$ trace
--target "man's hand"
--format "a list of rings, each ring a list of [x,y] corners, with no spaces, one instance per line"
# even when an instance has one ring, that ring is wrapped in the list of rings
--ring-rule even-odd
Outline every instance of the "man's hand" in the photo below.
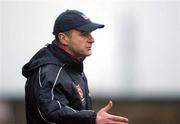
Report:
[[[97,114],[96,120],[96,124],[128,124],[128,119],[123,117],[109,114],[106,112],[109,111],[112,107],[112,101],[111,101],[107,104],[109,105],[107,105],[103,108],[98,111]]]

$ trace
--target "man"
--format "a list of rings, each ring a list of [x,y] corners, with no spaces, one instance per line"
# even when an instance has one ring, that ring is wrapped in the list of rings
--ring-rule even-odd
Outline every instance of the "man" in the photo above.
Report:
[[[112,102],[109,102],[109,104],[96,113],[97,112],[92,111],[91,99],[89,95],[89,91],[86,77],[83,71],[83,61],[86,57],[91,55],[92,44],[95,42],[91,34],[91,32],[99,28],[103,28],[104,25],[91,22],[84,14],[76,10],[67,10],[58,16],[55,22],[54,27],[53,33],[55,36],[55,40],[50,44],[43,48],[35,54],[33,58],[23,67],[23,74],[27,79],[25,90],[26,112],[27,124],[127,124],[129,120],[123,117],[109,114],[107,112],[112,106]]]

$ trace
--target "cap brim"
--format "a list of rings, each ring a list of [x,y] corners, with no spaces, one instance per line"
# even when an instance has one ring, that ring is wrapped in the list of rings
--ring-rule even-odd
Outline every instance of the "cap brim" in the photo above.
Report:
[[[81,31],[87,32],[91,32],[99,28],[103,28],[105,26],[103,24],[99,24],[91,22],[92,23],[88,23],[88,24],[75,28]]]

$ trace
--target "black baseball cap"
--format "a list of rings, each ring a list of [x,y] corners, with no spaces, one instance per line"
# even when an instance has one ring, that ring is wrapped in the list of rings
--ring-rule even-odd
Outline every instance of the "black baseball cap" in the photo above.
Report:
[[[76,10],[66,10],[66,11],[59,15],[56,20],[54,26],[53,30],[53,34],[56,35],[61,32],[65,32],[72,29],[75,29],[86,32],[91,32],[99,28],[103,28],[105,26],[102,24],[100,24],[92,22],[90,19],[81,12]]]

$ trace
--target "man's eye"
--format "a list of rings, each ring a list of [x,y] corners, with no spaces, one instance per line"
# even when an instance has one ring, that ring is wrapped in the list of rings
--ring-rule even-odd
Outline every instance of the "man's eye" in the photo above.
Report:
[[[90,33],[88,32],[81,32],[81,35],[84,36],[89,36]]]

